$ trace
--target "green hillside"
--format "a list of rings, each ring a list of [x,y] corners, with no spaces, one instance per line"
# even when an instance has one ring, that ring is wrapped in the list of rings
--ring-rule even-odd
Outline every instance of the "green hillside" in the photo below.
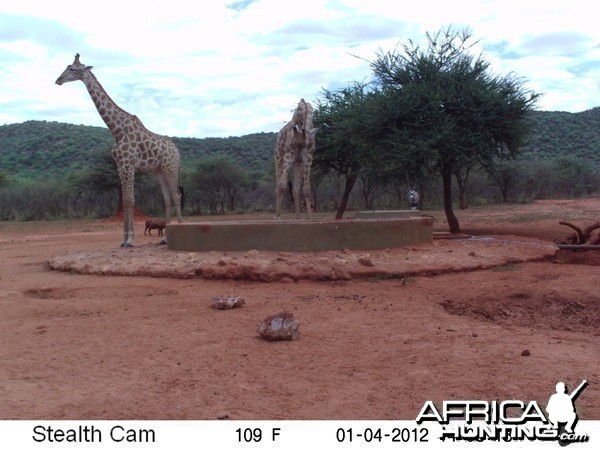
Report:
[[[29,121],[23,123],[0,126],[0,171],[9,174],[36,178],[42,176],[63,175],[86,166],[90,160],[90,155],[99,150],[111,148],[114,141],[107,128],[40,121]],[[527,146],[523,150],[523,159],[551,159],[568,156],[588,160],[600,165],[600,107],[578,113],[536,111],[531,114],[534,127]],[[271,164],[277,133],[258,133],[239,137],[197,139],[193,138],[173,138],[181,153],[184,166],[191,167],[200,156],[220,153],[230,156],[246,169],[268,169]]]
[[[100,150],[110,149],[115,142],[107,128],[40,121],[29,121],[23,123],[0,126],[0,171],[9,174],[36,178],[42,176],[62,175],[87,166],[91,155]],[[263,169],[272,159],[276,138],[276,133],[258,133],[239,137],[198,139],[192,138],[173,138],[181,153],[184,165],[193,164],[200,156],[221,153],[230,156],[247,169]]]
[[[23,123],[0,126],[0,170],[13,175],[26,175],[35,177],[39,176],[60,174],[83,167],[87,164],[90,153],[106,148],[110,148],[114,140],[107,129],[96,127],[86,127],[54,122],[34,121],[29,121]]]
[[[210,155],[220,153],[231,157],[246,169],[264,169],[272,164],[277,134],[275,133],[256,133],[239,137],[217,138],[206,138],[202,139],[192,138],[178,138],[174,137],[173,140],[181,152],[182,158],[184,164],[191,164],[201,156]]]
[[[578,113],[537,111],[532,113],[532,118],[534,125],[533,132],[530,137],[528,146],[523,149],[524,157],[544,159],[568,156],[590,160],[600,164],[600,106],[586,111]]]

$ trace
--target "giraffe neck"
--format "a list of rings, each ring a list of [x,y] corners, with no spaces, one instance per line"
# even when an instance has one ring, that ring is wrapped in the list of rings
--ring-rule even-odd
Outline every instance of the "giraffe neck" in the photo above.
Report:
[[[86,76],[82,79],[101,117],[114,137],[118,142],[125,134],[125,125],[133,119],[139,121],[136,116],[128,113],[121,108],[114,102],[91,72],[87,70]]]

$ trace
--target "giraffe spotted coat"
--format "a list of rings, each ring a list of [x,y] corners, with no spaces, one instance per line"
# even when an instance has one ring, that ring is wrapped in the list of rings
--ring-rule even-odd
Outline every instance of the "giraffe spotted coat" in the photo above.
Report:
[[[313,112],[313,106],[301,98],[291,120],[279,131],[276,145],[275,154],[276,184],[276,217],[280,217],[282,200],[287,188],[290,169],[293,169],[293,193],[296,219],[300,217],[300,192],[302,187],[308,218],[312,219],[310,173],[315,150],[315,135],[317,130],[313,126],[312,120]]]

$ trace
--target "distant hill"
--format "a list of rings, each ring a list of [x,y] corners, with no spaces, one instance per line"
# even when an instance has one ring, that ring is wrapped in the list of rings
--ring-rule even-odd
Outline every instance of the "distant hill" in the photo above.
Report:
[[[532,118],[534,125],[533,132],[530,137],[528,145],[523,149],[524,157],[544,159],[565,156],[571,156],[586,159],[600,164],[600,106],[592,109],[578,113],[537,111],[532,113]]]
[[[36,177],[48,175],[60,176],[86,166],[93,152],[111,148],[114,141],[107,128],[41,121],[28,121],[23,123],[0,126],[0,172],[16,175]],[[600,166],[600,107],[577,113],[532,111],[534,127],[527,146],[523,147],[523,159],[545,159],[568,156],[585,159]],[[181,153],[184,166],[191,167],[200,156],[221,153],[229,155],[247,169],[267,169],[271,166],[277,133],[258,133],[239,137],[217,138],[173,138]]]
[[[0,171],[15,175],[35,177],[50,175],[61,175],[87,166],[91,153],[112,148],[114,140],[107,128],[43,121],[28,121],[23,123],[0,126]],[[204,155],[223,153],[230,156],[247,169],[263,169],[272,161],[276,138],[276,133],[259,133],[238,137],[197,139],[193,138],[172,138],[180,151],[184,165],[193,165],[195,160]]]
[[[0,126],[0,170],[15,175],[22,175],[37,176],[63,174],[67,170],[72,170],[86,166],[90,153],[110,147],[114,141],[108,130],[103,128],[72,125],[63,123],[39,121],[29,121],[23,123]]]
[[[193,164],[193,162],[201,156],[219,153],[227,155],[231,157],[246,169],[264,169],[274,163],[273,162],[277,133],[256,133],[238,137],[216,138],[182,138],[172,137],[173,140],[181,152],[183,163]]]

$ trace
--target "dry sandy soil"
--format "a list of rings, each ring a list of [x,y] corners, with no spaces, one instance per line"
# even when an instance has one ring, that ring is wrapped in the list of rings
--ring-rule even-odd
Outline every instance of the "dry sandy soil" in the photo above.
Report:
[[[135,250],[120,250],[121,224],[103,221],[0,223],[0,419],[414,419],[426,400],[472,399],[537,401],[545,406],[558,380],[573,388],[586,378],[589,384],[576,401],[580,419],[600,419],[600,293],[600,259],[597,251],[556,253],[549,243],[570,233],[558,219],[585,225],[599,220],[600,198],[469,209],[457,212],[464,232],[479,236],[497,236],[495,240],[436,240],[433,244],[398,250],[317,254],[212,254],[209,267],[260,266],[260,260],[279,262],[293,269],[285,273],[265,263],[272,276],[236,277],[229,271],[195,271],[177,279],[147,269],[162,262],[203,258],[187,254],[176,256],[154,245],[159,238],[143,236],[143,224],[138,222]],[[83,253],[134,267],[141,257],[147,270],[127,276],[112,276],[111,262],[100,262],[104,275],[51,270],[47,263]],[[260,319],[283,310],[292,312],[300,324],[300,337],[294,341],[269,342],[260,338],[255,330]],[[224,294],[242,296],[246,305],[234,310],[211,309],[210,298]],[[306,276],[342,260],[348,269],[333,277]],[[438,230],[446,226],[441,212],[433,211]]]

